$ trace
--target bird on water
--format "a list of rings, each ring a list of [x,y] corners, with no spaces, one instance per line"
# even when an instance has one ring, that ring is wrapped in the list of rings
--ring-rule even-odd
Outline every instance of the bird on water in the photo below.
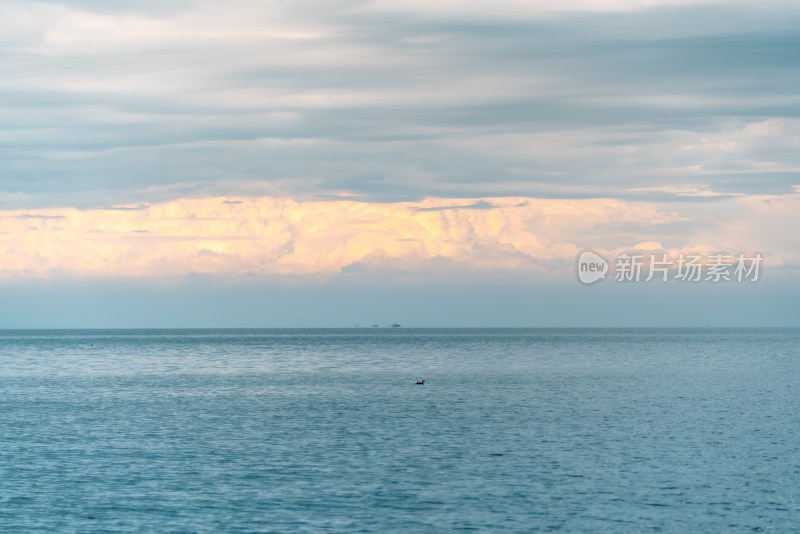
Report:
[[[416,382],[416,385],[425,385],[425,381],[424,379],[421,381]]]

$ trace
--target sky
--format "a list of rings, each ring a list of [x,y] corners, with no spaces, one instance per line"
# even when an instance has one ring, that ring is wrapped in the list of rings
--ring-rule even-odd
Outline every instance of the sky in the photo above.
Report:
[[[394,322],[415,326],[800,326],[800,92],[800,4],[790,1],[601,0],[527,1],[312,0],[211,2],[198,0],[21,2],[0,0],[0,303],[0,328],[386,326]],[[764,258],[757,281],[678,280],[677,258],[696,254],[706,266],[716,254]],[[675,264],[667,281],[615,281],[615,257],[665,255]],[[611,274],[597,284],[583,285],[576,276],[576,260],[587,249],[609,260]]]

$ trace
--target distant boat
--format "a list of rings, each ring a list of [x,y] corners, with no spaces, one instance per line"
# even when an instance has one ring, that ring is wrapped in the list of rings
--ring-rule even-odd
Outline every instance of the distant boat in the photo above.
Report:
[[[373,324],[372,326],[373,328],[377,328],[380,326],[377,324]]]
[[[401,327],[401,325],[397,323],[394,323],[390,326],[393,328],[397,328]]]

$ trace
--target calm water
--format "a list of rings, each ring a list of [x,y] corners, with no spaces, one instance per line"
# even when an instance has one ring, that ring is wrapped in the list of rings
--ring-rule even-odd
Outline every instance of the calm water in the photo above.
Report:
[[[328,330],[0,331],[0,532],[318,532],[560,531],[631,532],[796,531],[800,522],[800,330],[354,329]]]

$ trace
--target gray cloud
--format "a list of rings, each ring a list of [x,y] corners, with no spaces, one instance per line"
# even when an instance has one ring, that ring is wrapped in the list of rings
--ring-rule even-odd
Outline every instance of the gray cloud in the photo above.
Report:
[[[505,196],[645,198],[661,202],[675,201],[675,194],[631,190],[700,183],[721,195],[787,193],[798,183],[800,124],[797,85],[800,10],[791,6],[698,5],[612,12],[531,13],[504,2],[484,18],[478,4],[460,14],[412,7],[385,11],[365,2],[287,2],[271,10],[240,1],[221,6],[188,0],[168,2],[119,2],[7,3],[3,13],[0,76],[0,203],[5,209],[59,204],[85,207],[162,201],[181,196],[274,194],[326,196],[344,191],[374,201],[416,200],[425,196],[470,197]],[[678,199],[696,202],[718,200],[720,195]]]
[[[485,210],[492,209],[496,207],[491,203],[487,201],[482,200],[468,205],[445,206],[441,207],[427,207],[415,208],[415,211],[421,212],[438,211],[442,211],[464,209],[478,209]]]

